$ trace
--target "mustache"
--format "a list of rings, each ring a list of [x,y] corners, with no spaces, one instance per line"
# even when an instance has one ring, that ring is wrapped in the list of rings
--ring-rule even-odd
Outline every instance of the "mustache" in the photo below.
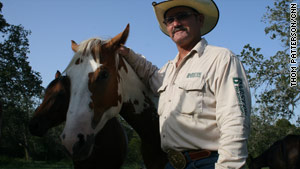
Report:
[[[187,29],[183,26],[179,26],[175,27],[172,31],[173,36],[175,33],[175,32],[180,31],[187,31]]]

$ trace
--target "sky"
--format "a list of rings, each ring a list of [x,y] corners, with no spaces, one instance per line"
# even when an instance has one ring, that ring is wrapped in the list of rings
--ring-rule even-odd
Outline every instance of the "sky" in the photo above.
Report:
[[[44,88],[53,80],[57,70],[63,71],[66,67],[73,56],[73,52],[71,49],[71,39],[79,43],[84,40],[95,37],[99,37],[103,39],[111,38],[123,31],[128,23],[130,24],[130,33],[126,45],[138,53],[142,54],[150,61],[161,68],[168,60],[172,60],[177,55],[177,50],[175,44],[164,34],[160,31],[152,6],[152,0],[25,0],[0,0],[3,4],[2,12],[7,22],[16,25],[22,24],[25,29],[32,31],[29,37],[29,49],[28,60],[34,71],[40,72]],[[245,44],[250,44],[254,47],[260,47],[262,55],[267,56],[274,55],[278,50],[283,49],[279,40],[271,40],[268,35],[265,35],[264,28],[268,25],[262,22],[262,17],[267,11],[266,7],[273,5],[274,0],[215,0],[220,12],[219,22],[213,31],[203,37],[212,45],[224,47],[230,49],[236,54],[240,54]]]
[[[32,31],[29,37],[30,51],[28,60],[34,71],[40,72],[43,82],[42,86],[46,87],[54,78],[56,70],[63,71],[73,56],[73,52],[71,49],[71,39],[79,43],[84,40],[94,37],[99,37],[105,39],[111,38],[123,31],[128,23],[130,24],[130,33],[126,45],[135,51],[144,55],[150,61],[159,67],[161,67],[169,60],[173,59],[177,53],[176,47],[170,39],[160,31],[152,6],[152,0],[46,0],[0,0],[3,4],[2,12],[8,23],[17,25],[21,24],[26,29]],[[244,45],[249,43],[254,47],[261,47],[264,55],[272,55],[281,47],[279,41],[272,40],[264,33],[264,29],[267,25],[261,21],[267,5],[272,5],[273,0],[215,0],[220,12],[220,17],[219,22],[214,30],[208,34],[204,36],[209,44],[228,48],[238,55],[241,52]]]

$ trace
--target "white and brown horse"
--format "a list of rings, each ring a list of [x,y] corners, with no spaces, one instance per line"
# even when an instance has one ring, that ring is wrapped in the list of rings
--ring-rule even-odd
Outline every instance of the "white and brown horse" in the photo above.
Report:
[[[153,94],[139,78],[123,57],[119,56],[117,52],[120,46],[126,42],[129,32],[129,24],[125,30],[110,40],[104,41],[95,38],[84,41],[78,45],[72,40],[72,48],[75,54],[65,71],[71,82],[71,90],[70,100],[65,127],[61,137],[63,144],[73,158],[78,159],[83,159],[88,157],[94,145],[94,138],[96,134],[102,130],[107,121],[119,114],[136,130],[140,137],[142,142],[142,152],[144,163],[148,169],[158,169],[163,168],[167,161],[166,154],[160,149],[160,140],[158,118],[156,107],[157,107],[157,99]]]
[[[102,168],[113,169],[117,169],[121,168],[122,164],[124,163],[127,152],[127,145],[128,145],[126,133],[116,118],[112,118],[96,136],[95,141],[95,145],[93,149],[92,153],[87,159],[80,161],[73,161],[75,169],[95,169]],[[65,76],[61,76],[59,70],[56,74],[55,79],[50,83],[46,89],[44,96],[43,102],[41,104],[36,110],[33,116],[30,120],[29,125],[29,129],[32,134],[40,137],[46,134],[49,129],[58,125],[65,121],[70,98],[70,82],[69,78]]]

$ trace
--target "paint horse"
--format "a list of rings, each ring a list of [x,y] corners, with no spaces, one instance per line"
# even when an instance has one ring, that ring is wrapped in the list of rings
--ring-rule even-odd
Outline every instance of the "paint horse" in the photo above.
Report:
[[[129,33],[129,24],[125,30],[110,40],[105,41],[94,38],[84,41],[78,45],[72,40],[72,48],[75,53],[71,61],[64,72],[71,79],[70,100],[65,127],[61,135],[61,139],[63,144],[73,159],[84,159],[89,157],[90,153],[93,148],[95,135],[102,130],[107,121],[119,114],[135,129],[141,139],[141,146],[142,154],[145,165],[148,169],[157,169],[164,168],[167,161],[166,155],[162,150],[160,146],[159,121],[157,113],[157,99],[136,74],[123,57],[119,56],[117,52],[121,45],[125,44]]]
[[[298,135],[287,135],[286,137],[281,140],[276,141],[273,145],[265,151],[259,156],[253,159],[252,160],[250,156],[250,161],[249,169],[260,169],[263,167],[268,167],[271,169],[299,169],[300,167],[300,136]]]
[[[116,169],[120,168],[124,161],[127,153],[127,137],[124,130],[116,118],[112,118],[96,136],[95,141],[95,145],[91,155],[88,159],[80,161],[73,161],[75,169],[94,169],[102,167],[109,169]],[[29,129],[32,134],[40,137],[44,135],[49,129],[58,125],[65,121],[70,98],[70,82],[69,78],[65,76],[61,76],[61,72],[57,71],[55,78],[48,86],[46,89],[43,101],[41,105],[37,108],[34,114],[29,123]]]

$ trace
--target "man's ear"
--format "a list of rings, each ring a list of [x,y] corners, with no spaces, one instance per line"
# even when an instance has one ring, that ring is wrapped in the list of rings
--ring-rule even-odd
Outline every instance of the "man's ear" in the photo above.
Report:
[[[198,21],[199,19],[201,26],[200,24],[201,28],[203,27],[205,18],[203,14],[198,14],[200,15],[197,15]]]

